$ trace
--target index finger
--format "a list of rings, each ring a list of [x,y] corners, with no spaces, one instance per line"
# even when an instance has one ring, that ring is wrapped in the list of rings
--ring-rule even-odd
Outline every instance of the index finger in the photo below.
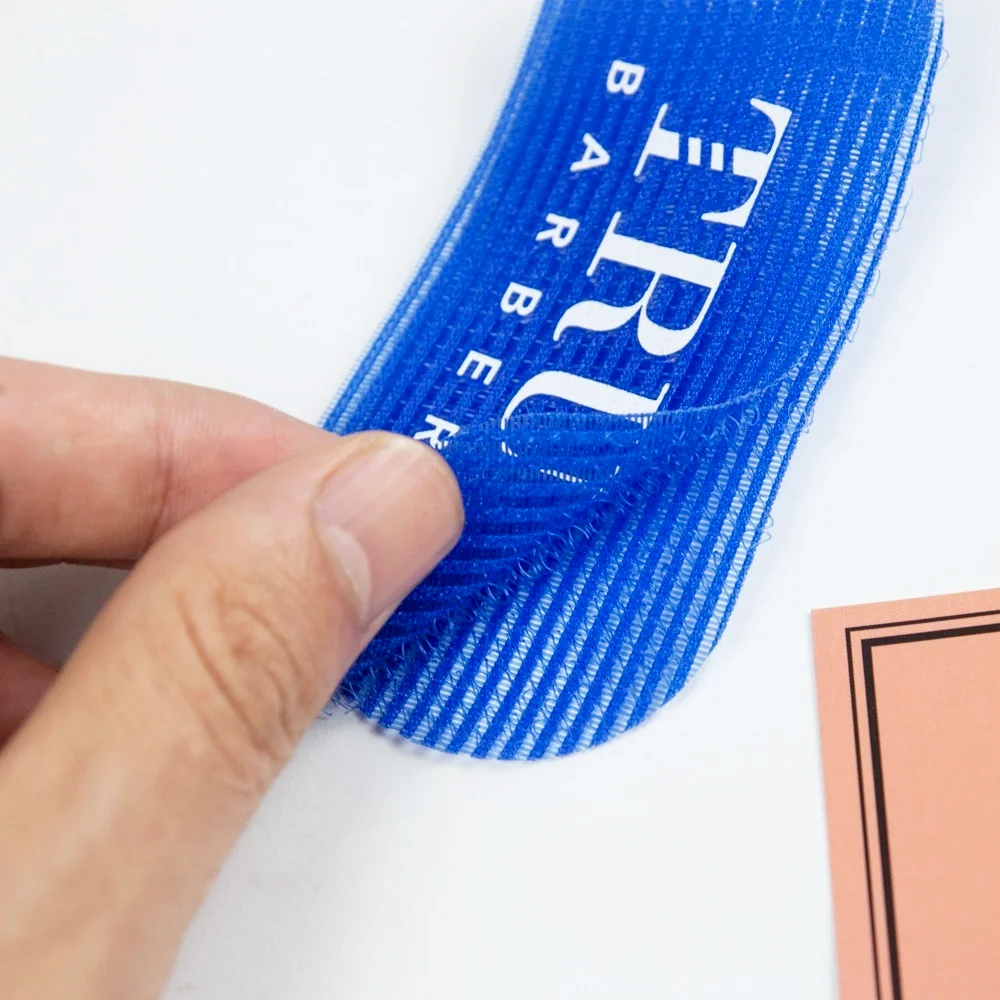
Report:
[[[91,373],[0,357],[0,560],[134,561],[172,525],[257,472],[324,439],[325,432],[249,399],[172,382]]]

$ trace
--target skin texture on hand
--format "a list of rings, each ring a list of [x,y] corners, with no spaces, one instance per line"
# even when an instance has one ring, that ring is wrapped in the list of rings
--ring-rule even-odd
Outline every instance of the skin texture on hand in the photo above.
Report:
[[[0,359],[0,566],[72,561],[134,566],[59,674],[0,636],[0,995],[7,1000],[155,998],[168,974],[182,934],[226,854],[303,733],[358,653],[409,590],[449,551],[462,530],[459,490],[447,465],[426,446],[381,432],[337,438],[247,400],[182,385],[85,373]]]

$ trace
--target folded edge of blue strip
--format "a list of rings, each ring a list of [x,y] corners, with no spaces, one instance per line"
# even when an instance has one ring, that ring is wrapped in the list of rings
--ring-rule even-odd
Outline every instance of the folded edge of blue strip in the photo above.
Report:
[[[441,449],[464,489],[468,527],[456,550],[405,603],[351,670],[333,700],[424,746],[481,757],[543,758],[599,744],[642,721],[679,691],[714,646],[735,603],[792,451],[859,312],[897,215],[926,121],[930,90],[942,53],[942,16],[934,0],[727,0],[549,0],[543,5],[517,78],[478,167],[412,283],[338,395],[323,425],[339,434],[377,427],[418,437]]]

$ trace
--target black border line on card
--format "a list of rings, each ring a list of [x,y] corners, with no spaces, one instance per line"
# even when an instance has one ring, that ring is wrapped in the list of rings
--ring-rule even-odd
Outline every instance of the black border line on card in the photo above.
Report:
[[[879,843],[890,966],[894,1000],[903,1000],[899,961],[884,785],[883,779],[872,649],[879,646],[959,637],[1000,631],[1000,622],[987,624],[884,636],[861,640],[862,660],[865,682],[865,707],[868,720]],[[1000,615],[998,610],[992,610],[928,618],[846,627],[845,633],[863,839],[868,896],[872,954],[877,1000],[882,1000],[875,917],[875,904],[872,881],[871,847],[868,831],[861,751],[861,743],[852,644],[853,633],[888,628],[961,621]]]

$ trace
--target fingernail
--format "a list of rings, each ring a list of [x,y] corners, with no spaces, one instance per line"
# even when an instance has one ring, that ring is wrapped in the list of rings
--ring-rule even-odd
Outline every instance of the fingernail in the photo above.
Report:
[[[464,522],[457,483],[444,461],[426,446],[402,437],[382,435],[367,449],[362,449],[326,481],[316,501],[316,516],[321,536],[357,594],[360,623],[364,628],[391,609],[430,572],[458,540]]]

